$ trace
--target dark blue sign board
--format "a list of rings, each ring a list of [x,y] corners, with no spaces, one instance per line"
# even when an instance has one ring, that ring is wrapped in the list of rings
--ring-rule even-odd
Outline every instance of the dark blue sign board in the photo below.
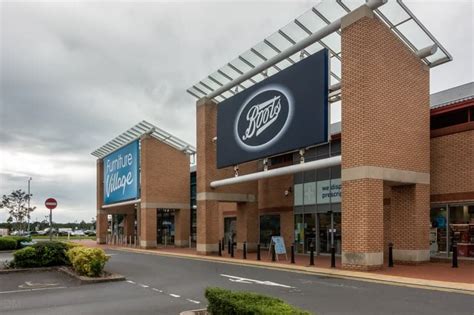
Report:
[[[139,195],[139,146],[138,139],[125,146],[104,157],[103,162],[104,181],[103,185],[104,193],[104,204],[110,204],[127,200],[138,199]]]
[[[221,168],[234,165],[253,160],[292,151],[328,141],[328,88],[329,59],[327,48],[312,55],[237,94],[230,98],[219,103],[217,118],[217,168]]]

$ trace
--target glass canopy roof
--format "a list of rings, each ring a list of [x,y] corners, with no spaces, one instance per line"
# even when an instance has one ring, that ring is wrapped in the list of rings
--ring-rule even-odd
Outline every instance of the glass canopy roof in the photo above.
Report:
[[[323,0],[323,1],[236,58],[195,84],[186,91],[198,99],[207,95],[242,75],[305,38],[364,4],[365,0]],[[401,0],[391,0],[374,11],[380,18],[412,51],[416,52],[426,47],[435,45],[438,49],[434,54],[422,59],[428,66],[433,67],[452,60],[451,56],[446,50],[421,23],[406,6]],[[339,30],[310,45],[300,52],[295,54],[228,90],[216,96],[214,100],[219,102],[228,98],[237,93],[297,62],[306,56],[310,55],[324,48],[328,48],[330,55],[330,84],[334,85],[339,83],[341,79],[341,38]]]

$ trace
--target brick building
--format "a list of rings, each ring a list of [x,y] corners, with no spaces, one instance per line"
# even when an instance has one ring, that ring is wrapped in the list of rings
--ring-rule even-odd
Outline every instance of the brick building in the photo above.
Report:
[[[377,270],[386,262],[389,243],[393,243],[393,258],[400,263],[416,264],[429,260],[430,256],[449,254],[455,241],[462,257],[474,254],[474,83],[467,84],[429,96],[430,68],[451,61],[451,57],[402,2],[373,1],[359,4],[325,1],[249,50],[227,65],[190,88],[188,92],[198,98],[196,110],[197,158],[190,172],[188,154],[194,154],[194,149],[188,145],[184,153],[175,147],[166,149],[173,163],[156,163],[163,149],[142,148],[142,163],[155,169],[141,169],[151,175],[142,176],[140,202],[125,203],[122,213],[134,213],[138,228],[135,232],[142,247],[153,247],[164,241],[160,237],[160,209],[173,209],[175,235],[173,244],[186,247],[191,239],[198,253],[205,255],[215,254],[221,241],[232,241],[241,249],[246,242],[248,250],[254,250],[258,244],[269,247],[273,236],[281,236],[288,251],[292,243],[298,253],[307,253],[313,248],[317,254],[328,254],[333,250],[341,257],[343,269]],[[219,104],[308,57],[323,48],[330,52],[329,107],[340,107],[342,121],[329,124],[327,141],[242,162],[230,167],[217,168],[218,137],[218,118]],[[101,205],[101,160],[98,164],[98,242],[105,242],[107,214],[116,213],[117,204]],[[161,214],[169,222],[171,217],[166,212]],[[421,42],[415,31],[426,37]],[[160,142],[144,138],[141,142]],[[166,185],[160,184],[160,179],[166,179]],[[124,229],[131,223],[125,220]]]

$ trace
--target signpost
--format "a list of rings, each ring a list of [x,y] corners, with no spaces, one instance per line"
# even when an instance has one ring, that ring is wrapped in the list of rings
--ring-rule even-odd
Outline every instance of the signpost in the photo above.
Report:
[[[52,229],[53,231],[52,222],[52,210],[56,208],[57,206],[57,201],[53,198],[49,198],[45,201],[45,205],[50,211],[50,217],[49,215],[50,223],[50,232],[49,230],[50,238],[50,242],[52,239]]]
[[[287,256],[286,249],[284,242],[284,240],[282,236],[273,236],[271,237],[270,250],[271,250],[272,243],[274,245],[276,257],[278,261],[278,255],[285,255],[285,259],[287,260]]]

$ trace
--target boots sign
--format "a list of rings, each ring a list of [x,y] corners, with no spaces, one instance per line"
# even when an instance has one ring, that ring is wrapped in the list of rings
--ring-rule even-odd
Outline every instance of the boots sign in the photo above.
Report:
[[[279,72],[224,101],[218,105],[217,134],[217,167],[220,168],[296,150],[328,141],[328,51],[324,49]]]
[[[138,198],[139,176],[138,172],[139,168],[139,157],[138,140],[137,140],[121,148],[107,156],[103,160],[104,178],[103,176],[104,198],[104,204],[109,204],[122,201],[136,199]]]

